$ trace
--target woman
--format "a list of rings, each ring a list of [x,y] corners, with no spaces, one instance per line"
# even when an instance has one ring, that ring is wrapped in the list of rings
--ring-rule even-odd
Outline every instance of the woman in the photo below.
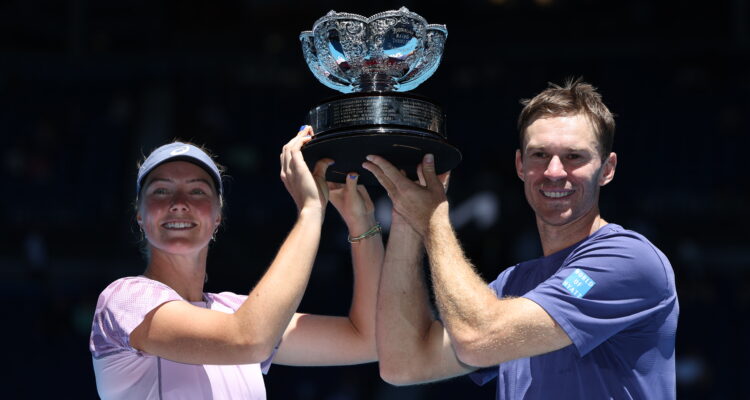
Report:
[[[223,188],[219,169],[207,154],[193,145],[176,142],[157,148],[140,166],[137,182],[136,219],[145,235],[149,257],[146,270],[142,276],[121,278],[108,286],[98,298],[90,343],[99,394],[103,399],[221,398],[264,399],[265,391],[262,377],[271,362],[288,365],[329,365],[362,363],[376,360],[374,333],[376,293],[384,252],[378,224],[374,221],[374,207],[364,187],[356,185],[357,175],[349,175],[346,184],[325,183],[325,172],[332,159],[319,160],[311,174],[302,157],[301,148],[314,134],[307,125],[283,148],[281,155],[281,178],[298,207],[298,218],[267,271],[247,296],[230,293],[204,293],[208,247],[222,219]],[[343,217],[351,236],[354,270],[354,294],[348,318],[295,313],[308,281],[316,254],[326,207],[329,200]]]

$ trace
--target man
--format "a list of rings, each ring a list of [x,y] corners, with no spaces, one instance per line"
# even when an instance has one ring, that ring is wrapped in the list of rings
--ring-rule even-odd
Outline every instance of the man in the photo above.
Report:
[[[410,181],[382,157],[370,156],[363,166],[374,174],[390,196],[394,205],[393,220],[378,294],[377,339],[381,376],[388,382],[399,385],[433,381],[470,373],[480,385],[498,377],[497,399],[675,399],[674,342],[679,309],[672,268],[665,255],[640,234],[603,220],[598,208],[599,190],[613,179],[618,156],[611,150],[615,126],[613,117],[592,85],[574,80],[563,87],[553,85],[524,104],[519,120],[520,149],[515,152],[515,166],[528,202],[534,211],[544,256],[506,269],[488,287],[465,257],[449,221],[449,206],[445,194],[449,174],[436,176],[433,156],[428,154],[418,168],[419,183]],[[433,318],[421,269],[423,248],[427,250],[439,320]]]

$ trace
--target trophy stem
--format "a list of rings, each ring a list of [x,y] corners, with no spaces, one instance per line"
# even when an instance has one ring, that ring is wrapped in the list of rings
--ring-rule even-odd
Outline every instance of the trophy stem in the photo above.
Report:
[[[354,92],[387,92],[394,91],[394,82],[393,78],[383,73],[363,73],[355,83],[355,88]]]

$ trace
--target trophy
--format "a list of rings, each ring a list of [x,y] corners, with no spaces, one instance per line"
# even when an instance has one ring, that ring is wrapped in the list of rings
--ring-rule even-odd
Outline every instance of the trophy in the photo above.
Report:
[[[367,18],[357,14],[330,12],[315,22],[311,31],[304,31],[300,35],[304,57],[314,76],[324,85],[343,93],[319,103],[310,110],[304,121],[314,129],[315,136],[301,149],[310,167],[320,158],[329,157],[336,161],[328,169],[326,179],[333,182],[344,182],[348,172],[359,172],[359,183],[367,185],[377,184],[375,177],[361,167],[368,153],[383,156],[413,179],[417,179],[416,167],[426,153],[434,154],[438,174],[453,169],[461,160],[461,151],[447,142],[446,118],[441,106],[425,97],[406,92],[416,87],[432,75],[439,65],[448,31],[444,25],[428,24],[423,17],[403,7],[398,10],[385,11]]]

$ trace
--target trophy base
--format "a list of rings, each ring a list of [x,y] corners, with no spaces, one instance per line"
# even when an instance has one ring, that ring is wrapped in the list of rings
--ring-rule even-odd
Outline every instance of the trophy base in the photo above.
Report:
[[[461,153],[457,148],[438,138],[408,131],[382,127],[374,127],[367,129],[360,128],[353,132],[342,131],[335,135],[314,138],[303,147],[302,151],[308,165],[312,170],[316,162],[322,158],[332,158],[336,162],[328,167],[326,177],[327,181],[343,183],[350,172],[359,173],[358,183],[369,186],[380,185],[374,175],[362,167],[367,155],[378,155],[386,159],[398,168],[404,170],[411,180],[417,180],[416,166],[421,163],[424,155],[430,153],[435,155],[436,170],[438,174],[448,171],[456,167],[461,162]]]
[[[333,182],[344,182],[348,173],[356,172],[360,175],[359,182],[366,185],[378,185],[377,179],[371,173],[361,167],[367,155],[379,155],[387,159],[398,168],[405,170],[410,179],[417,179],[416,168],[426,153],[434,153],[436,160],[436,171],[440,173],[453,169],[461,160],[461,152],[447,142],[445,116],[440,106],[431,100],[414,94],[382,92],[365,92],[348,94],[332,98],[318,104],[308,114],[306,122],[313,127],[316,136],[303,147],[302,151],[309,166],[313,166],[317,160],[328,157],[335,160],[335,164],[329,167],[326,178]]]

